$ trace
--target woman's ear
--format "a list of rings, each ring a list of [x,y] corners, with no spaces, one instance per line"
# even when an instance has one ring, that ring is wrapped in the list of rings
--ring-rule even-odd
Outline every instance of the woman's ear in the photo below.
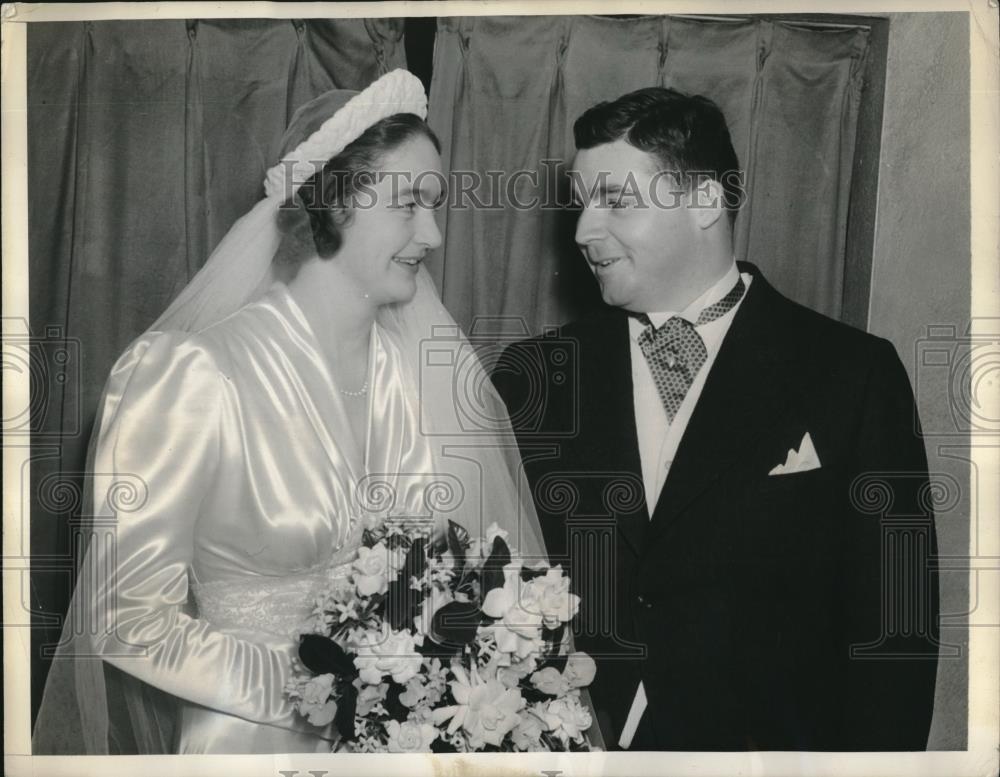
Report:
[[[346,206],[342,205],[332,205],[329,209],[331,220],[335,227],[339,229],[345,227],[350,223],[351,217],[350,209]]]

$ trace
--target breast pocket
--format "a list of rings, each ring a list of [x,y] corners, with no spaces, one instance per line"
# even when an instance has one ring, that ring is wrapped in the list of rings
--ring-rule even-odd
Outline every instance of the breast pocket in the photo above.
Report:
[[[800,568],[819,563],[835,548],[836,520],[836,497],[833,473],[821,468],[803,472],[757,479],[746,484],[743,501],[743,514],[741,522],[745,550],[750,556],[759,560],[781,560],[782,565]]]
[[[758,482],[758,488],[761,493],[769,494],[794,493],[798,491],[815,491],[829,485],[829,473],[824,468],[820,467],[811,470],[782,474],[770,475]]]

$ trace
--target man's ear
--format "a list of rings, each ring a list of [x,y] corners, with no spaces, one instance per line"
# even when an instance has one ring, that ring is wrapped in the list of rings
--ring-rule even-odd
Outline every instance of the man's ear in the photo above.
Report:
[[[691,206],[694,212],[696,224],[702,229],[709,229],[728,213],[725,207],[725,192],[720,182],[709,178],[704,178],[698,181],[691,192]]]

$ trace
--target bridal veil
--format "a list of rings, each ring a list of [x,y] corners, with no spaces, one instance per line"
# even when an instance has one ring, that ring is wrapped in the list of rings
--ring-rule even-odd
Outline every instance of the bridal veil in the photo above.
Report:
[[[527,562],[545,556],[540,527],[525,480],[507,412],[468,340],[442,303],[426,270],[421,267],[417,276],[417,292],[411,302],[383,307],[376,323],[402,354],[406,379],[419,405],[420,431],[432,445],[436,487],[428,489],[425,499],[429,513],[458,522],[476,537],[492,523],[500,524]],[[280,208],[301,184],[372,124],[397,112],[426,117],[426,97],[419,79],[398,69],[383,76],[359,94],[340,90],[324,94],[297,110],[282,141],[283,159],[267,173],[264,199],[234,224],[204,266],[148,331],[199,332],[262,296],[275,280],[272,260],[282,240],[276,220]],[[115,631],[113,606],[93,624],[89,605],[97,576],[114,574],[114,570],[92,568],[96,554],[81,549],[77,583],[47,683],[33,738],[33,754],[168,753],[172,745],[173,697],[106,665],[95,648],[96,637]],[[102,484],[88,489],[84,501],[94,518],[91,543],[108,541],[97,529],[116,520],[114,478],[101,478]],[[88,473],[102,425],[98,416],[91,438]],[[376,480],[358,486],[386,497]]]

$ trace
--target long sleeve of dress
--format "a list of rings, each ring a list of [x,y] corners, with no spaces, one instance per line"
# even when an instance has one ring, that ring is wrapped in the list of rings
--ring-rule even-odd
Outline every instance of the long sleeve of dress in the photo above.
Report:
[[[248,720],[302,730],[310,726],[297,716],[281,692],[290,673],[291,645],[274,647],[239,638],[186,613],[195,530],[204,498],[219,470],[221,425],[226,379],[208,350],[196,337],[161,332],[139,339],[116,364],[106,389],[94,462],[94,515],[109,519],[114,539],[92,543],[88,568],[94,571],[90,613],[93,624],[104,624],[94,642],[102,659],[147,683],[189,701]]]

